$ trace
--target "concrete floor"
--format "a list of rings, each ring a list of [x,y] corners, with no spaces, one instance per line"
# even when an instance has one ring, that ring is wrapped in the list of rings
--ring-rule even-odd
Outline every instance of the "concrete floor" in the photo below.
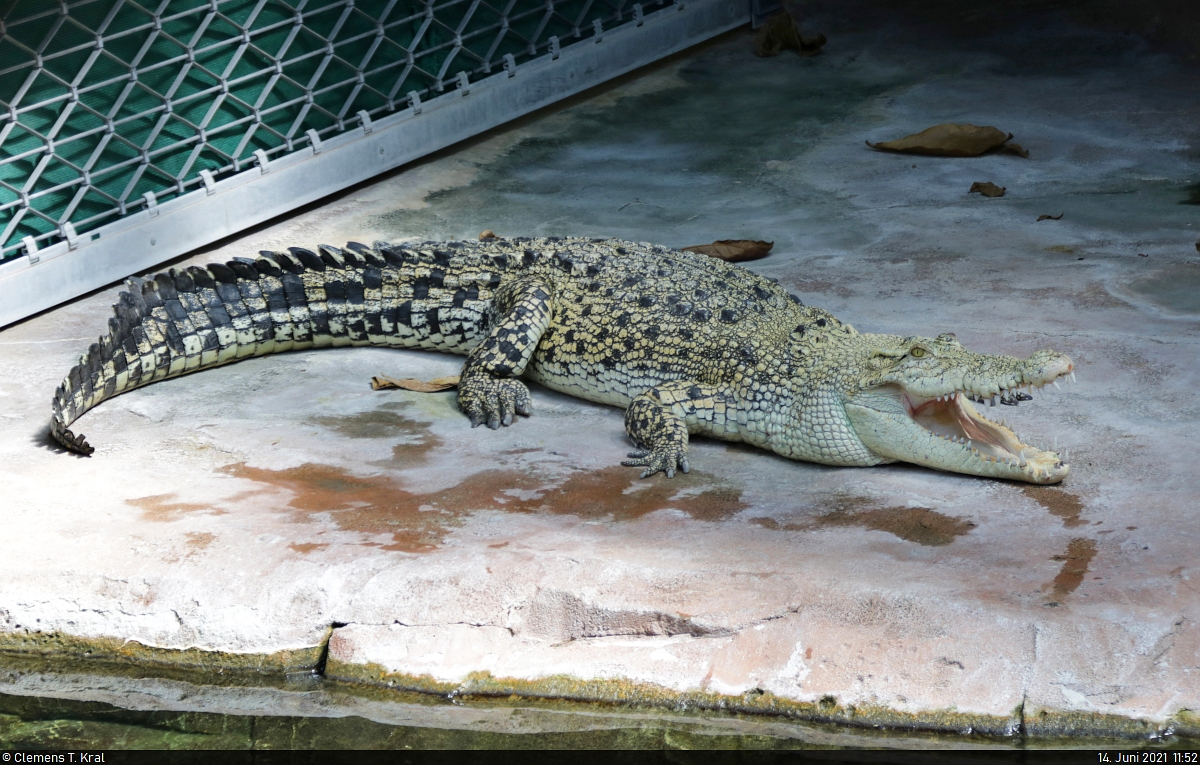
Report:
[[[819,719],[1006,733],[1200,733],[1200,698],[1200,491],[1189,450],[1196,429],[1200,306],[1200,70],[1149,49],[1137,36],[1093,32],[1048,18],[1014,20],[985,37],[960,38],[914,21],[818,19],[831,40],[820,57],[754,58],[747,31],[193,257],[196,264],[289,244],[506,235],[612,236],[683,246],[729,237],[775,240],[773,255],[749,265],[861,330],[929,335],[952,330],[972,350],[1023,355],[1048,345],[1072,355],[1080,384],[1012,411],[1008,419],[1039,442],[1069,447],[1074,471],[1060,487],[1031,487],[901,466],[838,470],[714,441],[693,441],[691,475],[643,480],[618,464],[628,450],[620,412],[535,388],[536,416],[500,432],[471,429],[449,393],[371,392],[371,375],[429,378],[457,373],[459,358],[372,349],[303,352],[247,361],[117,397],[77,423],[98,450],[90,460],[59,453],[44,435],[52,389],[105,322],[119,289],[108,289],[0,332],[0,454],[5,478],[0,546],[0,647],[29,651],[63,650],[203,666],[303,667],[316,661],[327,638],[329,676],[434,690],[698,704],[801,714]],[[969,122],[1009,130],[1032,157],[928,158],[873,152],[863,144],[902,136],[940,122]],[[966,193],[975,180],[1008,187],[1002,199]]]

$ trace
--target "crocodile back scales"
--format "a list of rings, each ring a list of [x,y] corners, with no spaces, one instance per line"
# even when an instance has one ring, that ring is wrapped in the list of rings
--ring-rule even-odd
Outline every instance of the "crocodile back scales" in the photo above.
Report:
[[[261,253],[261,257],[161,273],[147,279],[131,279],[114,306],[108,333],[89,347],[54,394],[51,433],[66,448],[87,454],[93,450],[67,427],[100,401],[143,385],[253,356],[311,348],[368,345],[468,353],[498,320],[494,296],[514,279],[534,279],[551,287],[554,316],[525,375],[548,386],[582,398],[623,406],[641,392],[663,381],[691,377],[715,381],[754,355],[758,346],[784,342],[799,322],[829,314],[806,307],[768,279],[712,258],[648,244],[611,240],[519,238],[469,242],[333,247]]]

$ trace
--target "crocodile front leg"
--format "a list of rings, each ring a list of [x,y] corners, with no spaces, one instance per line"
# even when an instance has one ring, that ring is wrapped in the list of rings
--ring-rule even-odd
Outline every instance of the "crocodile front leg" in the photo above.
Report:
[[[499,317],[488,335],[469,353],[463,368],[458,388],[458,403],[474,427],[484,423],[491,429],[512,424],[515,414],[528,415],[532,414],[532,401],[525,385],[517,379],[525,370],[543,334],[552,320],[553,310],[550,287],[541,281],[521,280],[501,288],[495,298],[495,314]]]
[[[625,466],[644,467],[641,479],[662,471],[669,478],[674,477],[677,468],[686,473],[690,470],[687,453],[690,432],[723,434],[733,415],[732,395],[726,388],[687,381],[672,381],[655,387],[634,398],[626,411],[625,424],[627,432],[640,449],[627,455],[633,459],[620,463]]]

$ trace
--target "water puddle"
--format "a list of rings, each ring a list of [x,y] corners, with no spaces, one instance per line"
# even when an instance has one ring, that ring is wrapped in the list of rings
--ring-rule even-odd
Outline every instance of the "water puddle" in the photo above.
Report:
[[[1200,314],[1200,264],[1182,263],[1167,266],[1150,275],[1133,280],[1126,288],[1132,293],[1172,313],[1187,314]]]
[[[1081,585],[1097,552],[1097,547],[1094,539],[1076,538],[1070,541],[1065,554],[1053,556],[1052,560],[1063,562],[1061,570],[1051,583],[1044,586],[1050,593],[1052,600],[1045,605],[1058,606]]]
[[[1020,487],[1023,494],[1039,503],[1054,516],[1060,518],[1065,528],[1072,528],[1088,524],[1080,516],[1083,510],[1083,504],[1079,497],[1058,487],[1031,485]]]
[[[874,500],[866,497],[852,497],[838,496],[831,501],[835,509],[807,522],[782,524],[770,518],[755,518],[753,522],[767,529],[791,531],[811,531],[834,527],[858,527],[870,530],[887,532],[903,540],[926,546],[942,546],[950,544],[959,536],[965,535],[977,525],[970,520],[945,515],[928,508],[903,506],[873,507]]]
[[[409,463],[425,462],[430,451],[442,445],[442,439],[431,432],[431,423],[414,420],[395,411],[410,407],[412,402],[399,401],[386,403],[377,409],[350,415],[317,417],[307,421],[347,437],[357,439],[387,439],[400,442],[393,445],[393,461]]]
[[[599,470],[573,473],[563,484],[548,491],[538,500],[536,509],[546,512],[575,515],[587,519],[611,518],[618,521],[630,521],[664,508],[680,510],[696,520],[713,522],[728,519],[749,506],[741,499],[741,489],[727,485],[716,477],[700,471],[689,472],[686,486],[658,476],[650,479],[638,479],[636,469],[616,465]]]

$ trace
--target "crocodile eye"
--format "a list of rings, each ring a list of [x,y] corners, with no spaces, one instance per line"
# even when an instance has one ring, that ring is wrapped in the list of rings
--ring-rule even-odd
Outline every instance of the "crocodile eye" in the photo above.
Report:
[[[920,358],[924,356],[926,352],[923,348],[915,347],[910,351],[910,355],[917,358]]]

